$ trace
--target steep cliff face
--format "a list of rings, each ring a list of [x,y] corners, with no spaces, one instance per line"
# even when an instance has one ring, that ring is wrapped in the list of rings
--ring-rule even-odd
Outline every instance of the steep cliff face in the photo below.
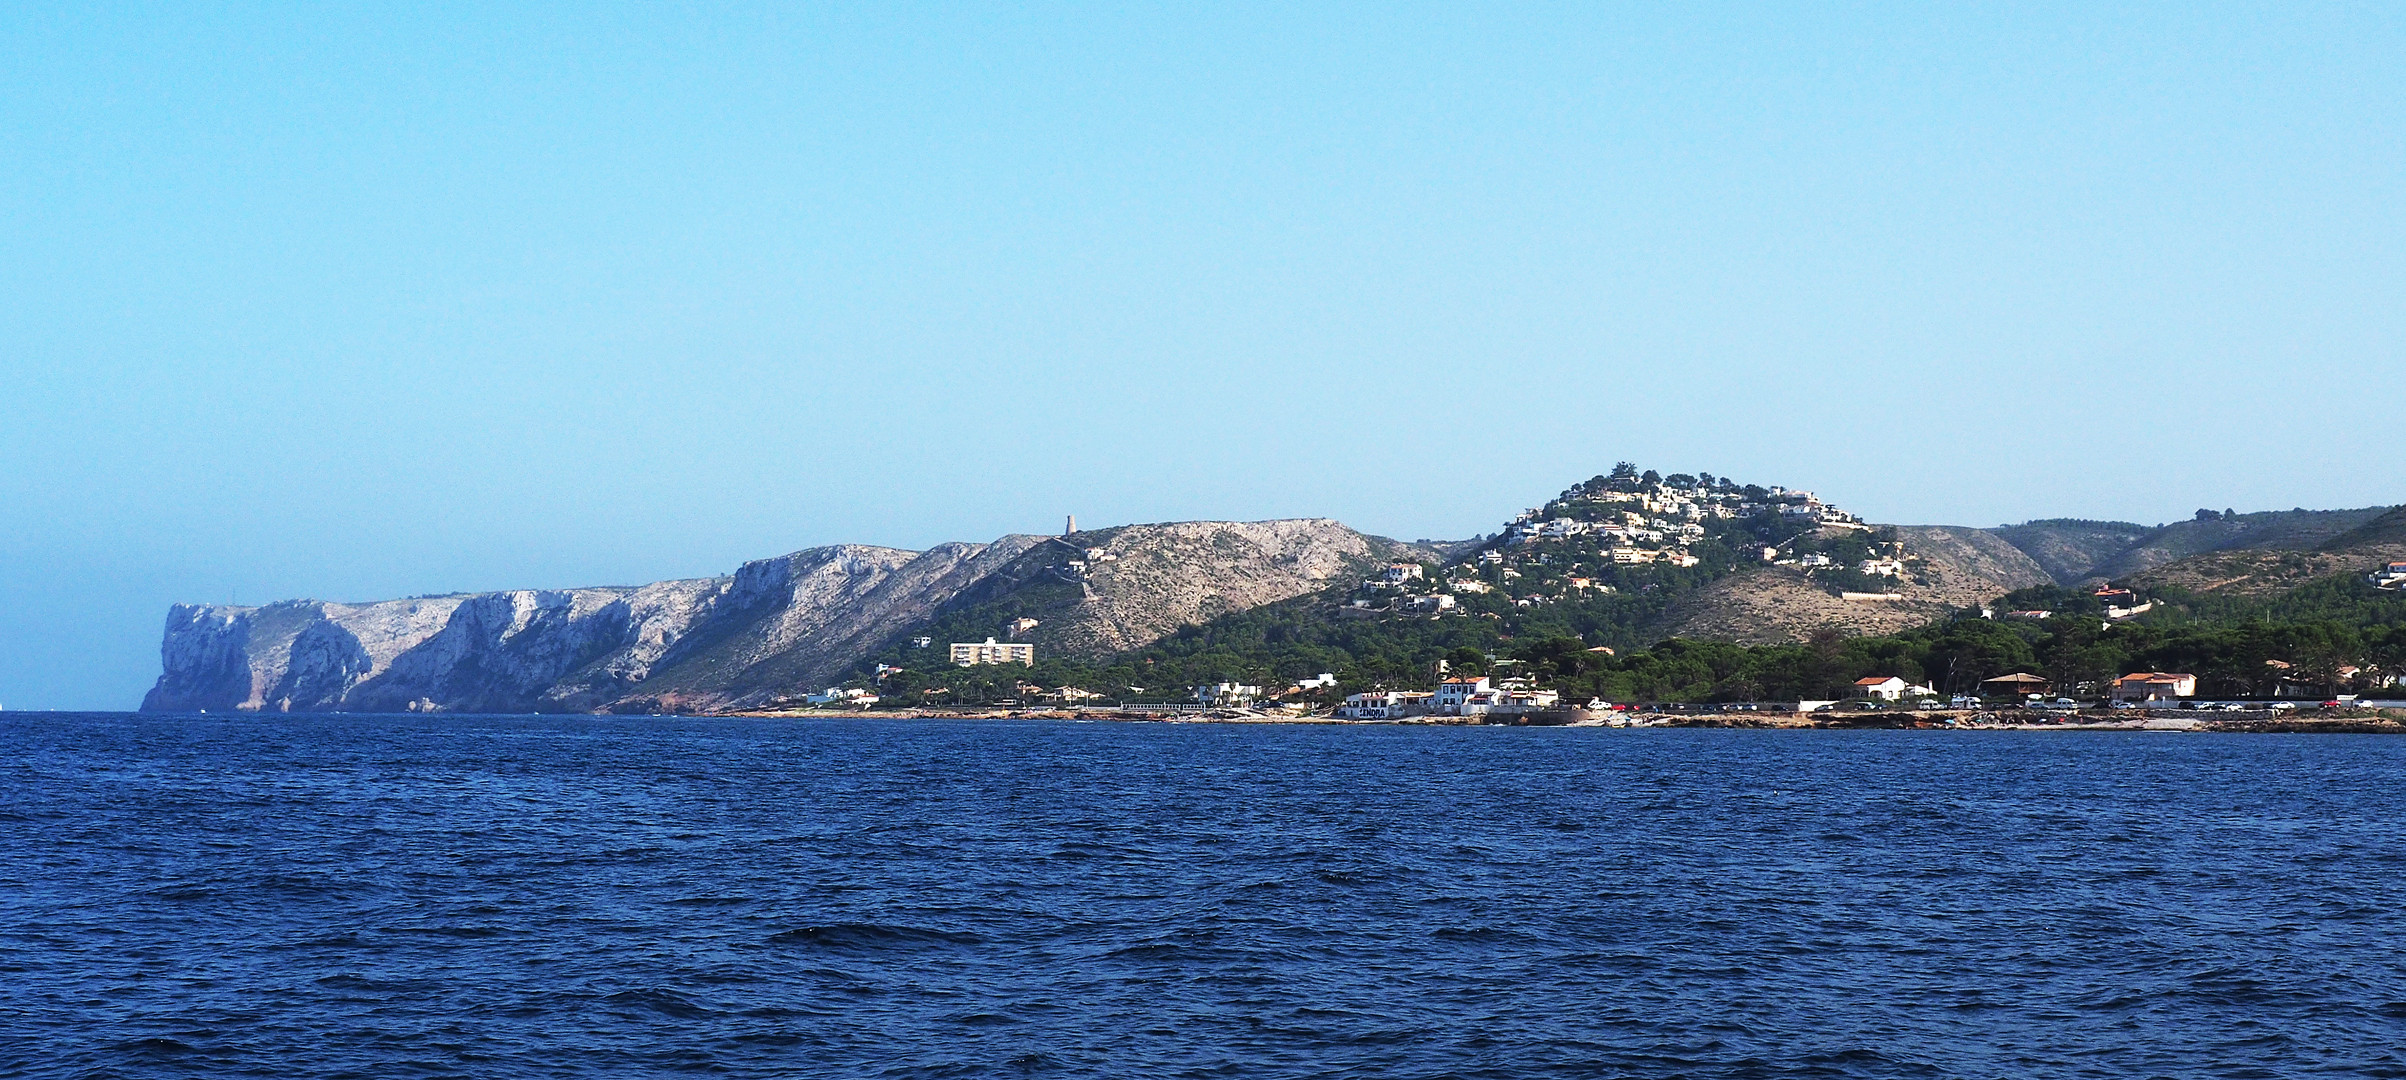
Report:
[[[990,544],[949,543],[922,553],[861,546],[821,548],[745,565],[737,574],[721,612],[645,681],[606,706],[615,711],[710,710],[745,708],[815,688],[903,630],[928,620],[940,607],[1038,542],[1034,536],[1008,536]]]
[[[1249,523],[1197,522],[1122,527],[1063,540],[1011,535],[989,544],[947,543],[923,552],[853,545],[816,548],[745,564],[729,576],[623,587],[470,594],[357,604],[293,601],[260,607],[178,606],[170,612],[162,649],[163,674],[142,705],[147,710],[343,711],[715,711],[762,705],[825,686],[875,650],[969,609],[980,629],[994,610],[1046,601],[1047,647],[1097,654],[1140,645],[1185,625],[1318,589],[1356,563],[1410,549],[1316,520]],[[1071,571],[1090,545],[1106,549],[1085,571]]]
[[[640,682],[676,641],[707,616],[727,587],[727,579],[699,579],[628,588],[595,588],[458,595],[358,604],[292,601],[260,607],[178,606],[171,610],[162,647],[163,674],[143,703],[145,710],[392,711],[431,707],[468,711],[526,711],[583,707],[618,696],[611,688]]]
[[[143,704],[150,710],[341,711],[577,711],[724,707],[793,691],[822,673],[841,668],[909,623],[920,621],[990,566],[1024,551],[1033,539],[1015,537],[993,544],[948,544],[926,553],[853,545],[818,548],[746,564],[730,576],[623,587],[468,594],[360,604],[295,601],[255,608],[178,605],[170,614],[163,646],[163,675]]]

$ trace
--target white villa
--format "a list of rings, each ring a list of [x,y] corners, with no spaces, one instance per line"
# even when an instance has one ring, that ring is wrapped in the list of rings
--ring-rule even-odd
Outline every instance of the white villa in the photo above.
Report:
[[[961,667],[1010,663],[1033,664],[1035,645],[1022,643],[998,643],[995,638],[990,637],[982,643],[950,643],[950,662]]]

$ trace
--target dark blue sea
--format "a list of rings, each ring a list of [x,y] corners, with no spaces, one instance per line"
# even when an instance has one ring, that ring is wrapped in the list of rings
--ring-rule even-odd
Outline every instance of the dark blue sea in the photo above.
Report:
[[[0,1076],[621,1077],[698,1073],[746,1077],[2406,1077],[2406,739],[2360,736],[1432,728],[564,717],[222,717],[0,714]]]

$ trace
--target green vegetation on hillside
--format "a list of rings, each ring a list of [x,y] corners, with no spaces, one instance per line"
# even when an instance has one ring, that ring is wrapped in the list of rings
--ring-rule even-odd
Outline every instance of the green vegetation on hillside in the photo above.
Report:
[[[1567,701],[1684,702],[1850,698],[1857,678],[1893,675],[1948,695],[1978,693],[1982,680],[2022,670],[2048,677],[2062,693],[2092,694],[2119,675],[2143,669],[2195,673],[2205,696],[2259,696],[2283,687],[2332,691],[2406,669],[2406,596],[2372,589],[2357,575],[2334,576],[2265,600],[2154,589],[2144,616],[2107,622],[2106,601],[2090,589],[2043,586],[2007,594],[1994,611],[2053,611],[2052,619],[1994,619],[1969,611],[1910,632],[1853,637],[1827,630],[1804,644],[1757,646],[1690,640],[1650,641],[1646,634],[1675,602],[1716,581],[1774,558],[1832,591],[1883,591],[1922,572],[1888,530],[1875,530],[1801,492],[1739,484],[1707,474],[1663,476],[1627,464],[1577,485],[1447,562],[1360,566],[1361,581],[1191,625],[1144,647],[1109,656],[1075,656],[1040,648],[1036,665],[958,668],[946,663],[947,642],[979,640],[1016,617],[1047,618],[1080,602],[1075,581],[1028,578],[968,599],[917,631],[862,664],[853,684],[876,689],[886,707],[1032,703],[1075,687],[1106,701],[1185,701],[1200,683],[1259,684],[1271,695],[1326,671],[1339,685],[1292,696],[1324,705],[1358,690],[1427,688],[1441,660],[1457,671],[1495,668],[1560,690]],[[2371,512],[2243,515],[2201,512],[2195,522],[2162,529],[2121,522],[2045,521],[2017,528],[2100,533],[2246,527],[2286,537]]]
[[[2335,577],[2267,603],[2162,596],[2158,613],[2109,625],[2085,609],[2099,606],[2086,591],[2048,587],[2017,592],[2006,603],[2059,612],[2048,620],[1995,620],[1968,613],[1939,625],[1891,635],[1849,637],[1827,632],[1802,645],[1752,646],[1677,639],[1611,653],[1593,651],[1596,601],[1520,610],[1511,620],[1474,617],[1331,621],[1326,597],[1305,598],[1193,626],[1146,648],[1096,662],[1046,658],[1033,667],[951,668],[934,655],[874,682],[889,706],[1027,701],[1065,685],[1101,692],[1105,700],[1179,701],[1204,682],[1236,681],[1263,685],[1272,693],[1319,672],[1335,673],[1340,685],[1300,697],[1324,703],[1360,689],[1425,688],[1439,659],[1459,670],[1481,670],[1496,662],[1562,691],[1567,700],[1687,702],[1848,698],[1856,678],[1893,675],[1949,694],[1978,692],[1981,680],[2020,670],[2045,676],[2070,693],[2135,670],[2181,671],[2200,676],[2199,693],[2213,697],[2261,696],[2277,691],[2280,680],[2313,692],[2337,692],[2349,686],[2348,668],[2364,676],[2406,672],[2406,595],[2372,589],[2353,576]]]
[[[1067,685],[1103,693],[1109,700],[1183,700],[1198,683],[1224,681],[1282,685],[1323,672],[1338,673],[1350,688],[1419,686],[1436,659],[1459,651],[1482,656],[1516,641],[1569,639],[1626,650],[1645,644],[1644,631],[1678,600],[1733,572],[1761,565],[1765,546],[1790,556],[1821,555],[1829,589],[1884,588],[1886,580],[1857,582],[1856,564],[1892,542],[1801,493],[1739,484],[1707,474],[1662,476],[1623,463],[1612,472],[1576,485],[1445,564],[1418,561],[1393,584],[1385,580],[1386,563],[1360,566],[1358,582],[1218,618],[1117,657],[1079,656],[1040,646],[1036,668],[956,669],[945,663],[948,642],[981,640],[1018,618],[1052,622],[1080,601],[1077,583],[1036,573],[986,587],[861,663],[859,682],[875,681],[888,704],[1019,700]],[[1780,512],[1785,508],[1825,514],[1850,525],[1827,537],[1819,518]]]

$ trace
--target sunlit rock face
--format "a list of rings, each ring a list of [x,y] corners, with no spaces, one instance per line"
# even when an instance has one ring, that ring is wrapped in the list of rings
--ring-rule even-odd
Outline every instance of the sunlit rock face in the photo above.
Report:
[[[745,564],[727,576],[634,586],[479,593],[353,604],[300,600],[255,607],[178,604],[169,614],[162,649],[163,672],[143,708],[164,711],[712,711],[757,707],[826,685],[879,648],[950,610],[1011,596],[1035,582],[1058,585],[1071,562],[1081,567],[1062,611],[1047,612],[1036,635],[1045,649],[1091,656],[1141,646],[1188,625],[1325,588],[1373,561],[1416,552],[1321,518],[1262,522],[1185,522],[1124,526],[1060,538],[1013,535],[988,543],[948,543],[920,552],[860,545],[822,546]]]

